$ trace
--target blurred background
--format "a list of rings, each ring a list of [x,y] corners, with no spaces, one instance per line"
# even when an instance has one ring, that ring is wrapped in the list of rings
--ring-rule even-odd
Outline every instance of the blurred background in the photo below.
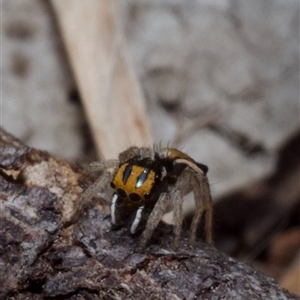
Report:
[[[209,176],[215,209],[214,228],[215,244],[218,249],[252,265],[272,277],[289,290],[300,295],[300,190],[299,69],[299,2],[295,0],[118,0],[42,0],[2,0],[1,64],[2,82],[1,125],[29,146],[45,150],[58,157],[85,164],[100,158],[111,158],[132,145],[147,146],[157,142],[178,148],[209,167]],[[193,201],[187,196],[186,207],[186,225],[188,226],[193,210]]]

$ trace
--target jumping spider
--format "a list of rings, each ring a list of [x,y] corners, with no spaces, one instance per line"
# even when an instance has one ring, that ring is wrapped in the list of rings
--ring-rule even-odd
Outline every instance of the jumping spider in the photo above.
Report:
[[[121,225],[125,222],[129,222],[130,216],[132,220],[130,231],[133,235],[144,221],[145,227],[139,247],[143,248],[149,240],[153,232],[158,225],[164,214],[174,208],[174,225],[175,245],[177,245],[180,236],[183,219],[182,205],[184,196],[193,190],[196,207],[196,211],[191,224],[190,238],[191,242],[195,241],[197,228],[202,218],[203,213],[205,213],[205,226],[206,242],[212,243],[212,204],[208,180],[206,176],[208,169],[205,165],[198,163],[186,154],[174,148],[162,148],[158,147],[148,148],[131,147],[119,155],[119,160],[115,159],[92,163],[87,171],[92,172],[101,171],[102,173],[98,179],[92,184],[84,194],[84,201],[93,197],[102,188],[110,185],[114,191],[111,202],[111,222],[114,226]]]

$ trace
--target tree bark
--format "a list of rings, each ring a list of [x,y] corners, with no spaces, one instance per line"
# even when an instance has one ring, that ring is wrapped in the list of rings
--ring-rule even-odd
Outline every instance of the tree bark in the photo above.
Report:
[[[82,178],[82,168],[69,162],[55,159],[48,153],[27,147],[3,130],[0,133],[0,257],[0,299],[223,299],[300,299],[279,287],[274,281],[247,265],[225,255],[214,248],[199,241],[192,248],[188,241],[188,233],[184,232],[177,249],[173,248],[172,227],[161,222],[145,251],[141,252],[137,250],[139,235],[131,236],[126,227],[112,232],[107,202],[100,198],[83,208],[80,218],[74,224],[70,222],[81,193],[91,184],[91,178]]]

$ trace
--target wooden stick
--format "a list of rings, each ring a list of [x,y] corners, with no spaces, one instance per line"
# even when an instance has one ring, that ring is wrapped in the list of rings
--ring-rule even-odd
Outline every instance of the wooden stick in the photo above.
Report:
[[[106,159],[117,157],[118,153],[132,145],[147,146],[152,143],[147,117],[145,111],[144,99],[138,82],[134,73],[133,66],[130,60],[127,47],[122,34],[120,23],[120,15],[117,0],[91,0],[87,1],[77,0],[52,0],[53,7],[58,21],[83,102],[84,107],[88,118],[99,156],[103,155]]]

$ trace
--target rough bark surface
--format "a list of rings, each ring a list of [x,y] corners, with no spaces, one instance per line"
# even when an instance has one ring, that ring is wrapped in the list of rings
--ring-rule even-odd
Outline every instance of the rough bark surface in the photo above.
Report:
[[[161,223],[145,251],[141,252],[136,249],[139,236],[130,236],[126,227],[112,232],[106,202],[100,199],[93,204],[85,207],[78,221],[70,225],[70,221],[75,205],[84,189],[90,184],[89,179],[81,179],[81,168],[68,162],[57,160],[46,153],[27,147],[5,132],[1,131],[0,138],[0,299],[300,299],[281,288],[271,279],[247,265],[229,257],[199,241],[192,249],[184,232],[177,251],[172,245],[172,227]]]

